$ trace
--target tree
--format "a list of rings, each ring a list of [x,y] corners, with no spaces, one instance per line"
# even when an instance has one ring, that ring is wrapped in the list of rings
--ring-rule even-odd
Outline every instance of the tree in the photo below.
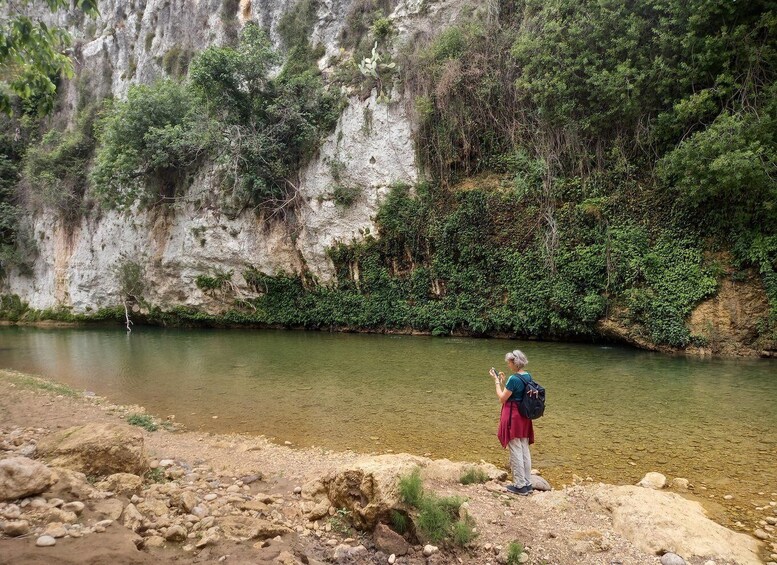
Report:
[[[15,94],[32,109],[44,114],[52,110],[56,88],[55,80],[60,76],[71,77],[73,73],[72,61],[63,51],[70,44],[71,38],[66,30],[46,25],[43,21],[25,14],[22,9],[34,3],[34,0],[0,0],[0,9],[5,15],[0,23],[0,111],[11,114],[11,95]],[[97,0],[73,0],[73,5],[92,18],[98,15]],[[51,12],[69,8],[72,3],[68,0],[43,0]]]

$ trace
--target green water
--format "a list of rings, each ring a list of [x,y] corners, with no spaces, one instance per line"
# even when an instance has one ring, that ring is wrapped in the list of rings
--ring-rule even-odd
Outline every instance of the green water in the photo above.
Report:
[[[125,403],[138,403],[159,416],[175,414],[176,420],[193,429],[269,435],[281,442],[369,452],[403,451],[453,459],[486,460],[503,465],[507,457],[495,435],[500,407],[487,371],[493,365],[505,371],[504,352],[515,347],[523,349],[530,361],[527,368],[548,391],[547,415],[535,424],[537,441],[532,450],[534,467],[557,484],[571,482],[573,474],[613,483],[634,483],[650,470],[691,480],[701,498],[723,502],[722,521],[752,521],[754,505],[777,499],[777,362],[764,360],[704,360],[589,345],[447,338],[275,331],[171,330],[136,328],[130,336],[121,330],[0,328],[0,366],[39,375]],[[733,501],[722,501],[725,494],[735,495]]]

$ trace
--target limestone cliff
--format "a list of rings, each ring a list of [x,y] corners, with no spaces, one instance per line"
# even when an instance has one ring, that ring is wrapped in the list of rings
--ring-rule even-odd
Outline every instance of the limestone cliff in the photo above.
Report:
[[[121,302],[114,266],[126,258],[141,263],[147,288],[145,297],[151,304],[197,306],[216,313],[221,304],[201,291],[194,282],[197,275],[231,270],[238,294],[249,292],[240,273],[249,265],[267,273],[307,271],[324,282],[333,275],[325,250],[337,241],[350,242],[373,228],[373,215],[387,187],[396,182],[412,183],[418,179],[408,104],[396,93],[388,103],[377,103],[375,91],[365,99],[351,95],[337,126],[313,160],[302,170],[299,191],[302,201],[291,222],[258,217],[254,210],[245,210],[234,218],[219,207],[218,188],[212,169],[201,172],[186,195],[169,210],[142,210],[128,215],[114,212],[91,213],[74,227],[63,225],[51,210],[31,210],[27,226],[39,249],[32,267],[32,276],[11,271],[4,291],[17,294],[34,309],[65,307],[79,314]],[[58,15],[54,22],[68,27],[75,39],[76,78],[63,84],[62,94],[65,119],[72,118],[78,105],[110,96],[122,98],[132,83],[150,83],[167,75],[179,75],[196,52],[234,38],[248,20],[267,28],[276,46],[279,42],[276,30],[279,19],[295,2],[208,0],[144,0],[131,1],[107,0],[100,3],[100,18],[92,21],[75,12]],[[391,16],[403,38],[433,26],[436,19],[453,18],[461,2],[425,3],[413,0],[400,2]],[[353,1],[336,0],[319,3],[312,39],[323,44],[328,55],[339,52],[338,37]],[[336,205],[331,196],[332,178],[330,163],[335,159],[345,167],[340,173],[362,189],[355,203],[347,208]],[[326,54],[320,61],[325,68]]]

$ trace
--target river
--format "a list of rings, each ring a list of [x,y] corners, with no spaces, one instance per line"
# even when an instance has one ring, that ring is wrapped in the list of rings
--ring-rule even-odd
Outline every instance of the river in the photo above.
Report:
[[[436,457],[505,463],[507,456],[495,436],[499,407],[487,370],[492,366],[505,371],[504,352],[520,347],[529,357],[528,369],[547,390],[547,414],[535,423],[537,441],[532,450],[534,466],[555,484],[571,483],[573,474],[615,484],[636,483],[648,470],[691,480],[695,494],[725,523],[754,522],[754,506],[776,500],[777,482],[777,362],[766,360],[730,360],[675,357],[623,348],[580,344],[266,330],[171,330],[141,327],[129,334],[119,329],[46,329],[4,327],[0,329],[0,366],[46,377],[81,390],[88,390],[122,404],[140,404],[158,416],[175,415],[175,420],[192,429],[259,434],[298,445],[373,453],[404,451]]]

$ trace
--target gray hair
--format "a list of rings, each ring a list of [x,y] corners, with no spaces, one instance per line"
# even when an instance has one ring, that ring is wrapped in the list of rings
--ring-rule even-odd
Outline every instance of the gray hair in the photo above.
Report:
[[[511,352],[510,352],[505,355],[505,361],[513,361],[517,366],[524,367],[528,364],[528,360],[525,354],[521,351],[517,349]]]

